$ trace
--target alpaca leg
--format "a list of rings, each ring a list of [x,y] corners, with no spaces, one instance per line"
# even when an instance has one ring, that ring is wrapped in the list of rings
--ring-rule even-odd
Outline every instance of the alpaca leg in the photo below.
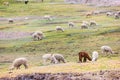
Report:
[[[102,51],[102,55],[104,52],[105,51]]]
[[[40,40],[39,36],[38,39],[39,40]]]
[[[19,64],[16,68],[16,69],[20,69],[21,64],[20,66]]]
[[[59,64],[61,61],[59,58],[58,60]]]
[[[26,64],[24,64],[25,69],[29,68],[28,67],[28,65]]]
[[[82,62],[82,58],[83,57],[79,56],[79,62]]]
[[[61,62],[66,63],[64,59],[61,60],[63,61]]]
[[[51,60],[51,63],[55,64],[54,60]]]
[[[83,62],[86,62],[87,59],[86,58],[85,56]]]
[[[114,53],[111,49],[110,52],[112,55]]]
[[[47,61],[46,59],[43,59],[43,64],[45,65]]]

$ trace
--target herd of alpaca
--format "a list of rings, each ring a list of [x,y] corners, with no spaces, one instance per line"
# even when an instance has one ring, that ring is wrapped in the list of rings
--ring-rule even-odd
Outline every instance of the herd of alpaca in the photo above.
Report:
[[[66,61],[63,55],[61,54],[44,54],[42,57],[44,66],[46,64],[48,60],[50,60],[52,64],[57,64],[61,62],[66,63]],[[92,58],[87,52],[83,51],[78,53],[79,61],[78,61],[79,63],[86,62],[88,60],[93,62],[98,60],[99,54],[97,51],[93,51],[92,54]],[[20,66],[23,65],[24,65],[25,69],[29,68],[28,67],[28,60],[25,58],[18,58],[14,60],[10,69],[11,70],[16,69],[14,68],[19,69],[20,69]],[[87,29],[91,27],[97,26],[98,25],[96,21],[92,20],[88,21],[90,22],[86,21],[82,21],[82,23],[80,27],[82,28],[80,29]],[[37,31],[33,33],[32,32],[32,36],[34,40],[41,40],[45,37],[42,31]],[[109,53],[113,54],[114,53],[111,48],[112,47],[107,46],[103,46],[102,45],[101,50],[103,54],[106,53],[106,54]],[[119,19],[120,17],[120,11],[116,12],[108,12],[107,11],[106,16],[110,17],[108,16],[114,16],[115,19]],[[99,13],[100,12],[95,12],[91,11],[93,12],[89,12],[85,15],[86,17],[87,18],[92,17],[94,15],[98,15]],[[52,16],[48,15],[46,15],[42,18],[48,21],[52,21],[53,20]],[[55,30],[58,32],[60,31],[63,32],[65,31],[63,27],[59,26],[56,26]],[[69,28],[73,28],[75,27],[75,23],[70,21],[69,23],[68,21],[68,24]],[[9,19],[8,20],[9,23],[14,23],[15,20],[11,18]],[[4,2],[3,5],[8,6],[10,5],[9,2]],[[24,3],[27,4],[30,2],[27,0],[25,0]],[[29,19],[27,17],[26,16],[25,20]]]
[[[52,64],[59,64],[61,62],[66,63],[64,56],[61,54],[44,54],[42,57],[44,66],[48,60],[50,60]],[[91,62],[97,61],[98,57],[99,57],[99,53],[97,51],[93,51],[92,53],[92,57],[90,57],[90,56],[87,52],[83,51],[82,51],[78,53],[79,61],[78,62],[80,63],[88,61],[86,60],[93,61]],[[20,66],[23,65],[24,65],[25,69],[29,68],[28,67],[28,60],[25,58],[18,58],[14,60],[10,69],[11,70],[16,69],[14,68],[19,69],[20,69]],[[102,46],[101,49],[102,53],[109,53],[113,54],[114,53],[110,47],[108,46]]]
[[[48,60],[50,60],[52,64],[57,64],[61,62],[66,63],[64,56],[61,54],[44,54],[42,57],[44,66]],[[93,51],[92,53],[92,57],[90,57],[90,55],[86,52],[82,51],[84,52],[80,52],[78,53],[79,59],[78,63],[79,62],[80,63],[88,61],[86,60],[93,61],[91,62],[97,61],[97,60],[99,56],[98,52],[97,51]],[[10,69],[11,70],[16,69],[14,68],[19,69],[20,69],[20,66],[23,65],[24,65],[25,69],[29,68],[28,67],[28,63],[26,58],[18,58],[14,60]],[[97,25],[96,21],[92,21],[88,22],[89,21],[83,21],[81,25],[81,29],[87,29],[91,26],[95,26]],[[32,36],[34,40],[41,40],[45,37],[42,31],[37,31],[33,33],[32,32]],[[102,46],[101,49],[102,53],[107,53],[105,54],[109,53],[113,54],[114,53],[111,48],[112,47],[106,46]],[[68,22],[69,29],[70,28],[71,28],[75,27],[75,23],[73,22]],[[56,26],[56,29],[54,30],[64,32],[64,29],[60,26]],[[47,15],[43,17],[45,18],[44,19],[51,21],[52,20],[51,16]],[[14,20],[10,18],[8,21],[10,22],[8,23],[13,23],[14,21]],[[118,13],[120,16],[120,12],[119,11],[116,15],[116,18],[118,18]],[[110,16],[112,15],[110,12],[105,15]],[[91,14],[90,14],[86,16],[91,16]],[[28,19],[27,17],[26,19]]]
[[[45,37],[42,31],[34,31],[36,32],[32,33],[32,38],[35,40],[41,40]],[[81,29],[88,29],[90,25],[91,26],[96,26],[97,25],[96,21],[92,21],[88,22],[87,21],[83,21],[81,25]],[[60,26],[56,26],[55,30],[58,32],[64,32],[64,29]],[[74,28],[75,27],[75,23],[73,22],[68,22],[69,29],[70,28]],[[50,16],[46,16],[46,18],[44,19],[51,20],[51,17]],[[11,23],[14,21],[11,21],[13,20],[9,21]]]

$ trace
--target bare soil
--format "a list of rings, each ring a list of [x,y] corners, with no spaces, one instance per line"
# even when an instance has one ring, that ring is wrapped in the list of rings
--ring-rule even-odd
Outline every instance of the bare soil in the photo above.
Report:
[[[30,32],[8,32],[0,31],[0,40],[4,40],[13,39],[26,38],[24,37],[30,36]]]

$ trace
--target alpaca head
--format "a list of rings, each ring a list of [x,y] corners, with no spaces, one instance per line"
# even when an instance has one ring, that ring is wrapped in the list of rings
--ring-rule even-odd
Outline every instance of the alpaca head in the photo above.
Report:
[[[14,66],[12,66],[8,69],[10,70],[14,70]]]

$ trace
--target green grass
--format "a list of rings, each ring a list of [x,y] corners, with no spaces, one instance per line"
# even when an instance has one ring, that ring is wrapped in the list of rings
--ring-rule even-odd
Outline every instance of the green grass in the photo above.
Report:
[[[108,45],[111,46],[114,51],[119,53],[120,51],[120,42],[119,44],[120,38],[120,19],[116,20],[112,17],[108,17],[103,14],[93,16],[89,18],[86,18],[85,15],[86,12],[97,10],[119,10],[120,8],[118,7],[95,7],[82,5],[64,4],[63,3],[57,4],[49,4],[49,1],[48,1],[44,3],[31,3],[27,5],[25,5],[21,3],[11,3],[9,7],[2,5],[0,7],[0,15],[3,17],[14,17],[19,16],[17,17],[34,16],[43,17],[43,16],[48,14],[53,16],[54,17],[53,21],[49,21],[42,19],[34,18],[36,19],[31,19],[23,21],[16,21],[15,23],[11,24],[5,21],[1,21],[0,24],[0,31],[8,32],[19,31],[28,32],[32,32],[40,30],[44,33],[46,37],[42,40],[38,41],[32,41],[34,40],[30,36],[23,38],[19,39],[7,40],[0,40],[0,72],[7,72],[9,67],[14,59],[20,57],[24,57],[28,58],[30,63],[30,67],[42,66],[42,60],[41,56],[44,54],[49,53],[59,53],[63,54],[65,58],[70,64],[67,65],[71,65],[71,62],[77,62],[78,60],[78,55],[77,57],[78,52],[83,51],[87,51],[91,56],[91,54],[94,50],[99,52],[100,55],[98,63],[99,66],[97,66],[96,70],[105,69],[113,69],[114,65],[112,66],[108,66],[108,67],[104,64],[100,65],[104,60],[104,63],[108,64],[112,58],[113,62],[116,62],[114,61],[115,59],[118,63],[120,59],[120,54],[111,55],[107,57],[103,55],[101,55],[100,47],[104,45]],[[95,66],[92,66],[92,63],[87,64],[83,64],[82,68],[77,64],[72,63],[73,67],[70,67],[74,72],[78,70],[83,71],[88,71],[88,70],[92,71]],[[83,20],[88,20],[86,21],[94,20],[99,24],[93,28],[84,30],[80,29],[80,26]],[[72,21],[75,22],[76,26],[75,28],[71,29],[68,28],[68,21]],[[61,25],[65,30],[65,32],[57,32],[55,31],[55,27]],[[53,71],[55,72],[59,71],[62,69],[57,67],[57,69]],[[116,63],[117,65],[116,69],[118,69],[120,65]],[[86,67],[83,65],[91,65],[91,67]],[[69,72],[69,68],[68,70],[65,70],[65,72]],[[66,69],[68,68],[64,67],[62,67]]]

